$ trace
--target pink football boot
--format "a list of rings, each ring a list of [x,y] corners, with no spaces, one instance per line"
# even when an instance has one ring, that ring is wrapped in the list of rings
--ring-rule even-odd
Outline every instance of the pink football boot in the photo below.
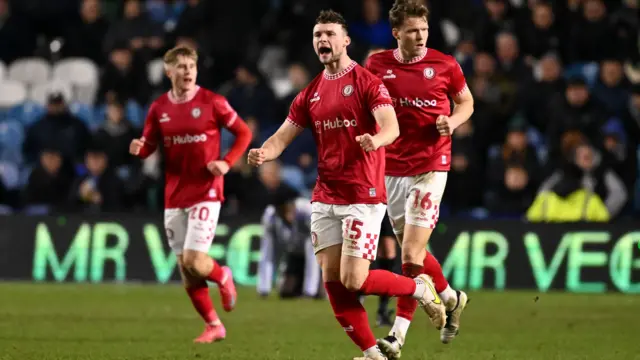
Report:
[[[232,272],[228,266],[224,266],[222,269],[226,276],[222,283],[218,285],[221,298],[224,310],[228,312],[232,311],[234,309],[237,299],[237,293],[233,279]]]
[[[217,325],[207,325],[203,333],[199,337],[194,340],[194,343],[211,343],[219,341],[224,340],[226,336],[226,330],[223,324]]]

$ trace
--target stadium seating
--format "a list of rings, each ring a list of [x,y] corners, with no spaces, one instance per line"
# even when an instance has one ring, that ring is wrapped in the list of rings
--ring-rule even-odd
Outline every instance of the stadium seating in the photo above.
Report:
[[[150,85],[156,86],[160,85],[162,82],[164,74],[164,64],[162,59],[153,59],[147,66],[147,74]]]
[[[73,91],[73,96],[67,99],[71,101],[76,101],[85,104],[93,104],[95,99],[99,77],[99,68],[90,60],[82,58],[69,58],[60,61],[55,64],[53,68],[53,79],[70,84]]]
[[[23,103],[27,100],[27,90],[26,86],[22,83],[14,80],[4,79],[0,84],[0,109],[8,110],[13,107]]]
[[[70,101],[73,97],[73,90],[71,85],[67,82],[59,80],[52,80],[47,82],[36,84],[31,90],[29,94],[29,99],[37,103],[42,105],[46,105],[48,95],[52,92],[60,92],[63,94],[65,101]]]
[[[44,59],[33,57],[28,58],[19,59],[11,63],[8,70],[8,74],[7,78],[10,80],[19,81],[29,86],[47,82],[50,78],[51,74],[51,65]]]

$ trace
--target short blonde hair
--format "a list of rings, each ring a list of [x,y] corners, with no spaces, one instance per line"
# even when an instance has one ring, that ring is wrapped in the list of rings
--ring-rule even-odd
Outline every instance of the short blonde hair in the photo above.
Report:
[[[177,46],[167,51],[163,57],[163,61],[165,65],[176,65],[179,56],[182,56],[190,58],[197,62],[198,58],[197,51],[189,47],[185,46]]]

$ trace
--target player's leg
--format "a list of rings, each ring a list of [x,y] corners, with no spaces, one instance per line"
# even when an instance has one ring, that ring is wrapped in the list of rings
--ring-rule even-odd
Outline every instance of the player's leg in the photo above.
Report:
[[[212,258],[209,256],[208,252],[213,241],[220,211],[221,204],[218,202],[202,202],[188,209],[189,214],[187,231],[185,242],[183,257],[184,264],[187,270],[192,274],[200,277],[217,284],[219,289],[224,309],[228,312],[232,310],[235,306],[237,296],[230,268],[221,266]]]
[[[220,202],[202,202],[188,209],[188,222],[182,259],[186,271],[191,275],[217,284],[225,312],[230,311],[234,308],[237,296],[230,268],[221,266],[207,254],[213,240],[220,210]],[[219,325],[207,325],[205,330],[196,342],[206,343],[224,339],[226,331],[221,322]],[[202,287],[201,294],[206,294],[210,301],[208,294],[208,287]],[[206,296],[201,295],[203,303]],[[212,309],[214,304],[210,303]]]
[[[346,206],[336,206],[337,212],[338,208],[342,219],[343,233],[343,242],[341,266],[341,281],[349,291],[358,291],[366,295],[411,296],[418,301],[425,311],[430,314],[431,319],[436,316],[432,312],[440,312],[444,317],[444,309],[427,275],[422,275],[413,279],[384,270],[369,270],[370,262],[375,260],[377,255],[378,239],[381,224],[386,208],[384,204],[371,205],[359,204]]]
[[[327,295],[336,318],[346,333],[361,350],[372,359],[381,359],[374,335],[370,327],[366,311],[359,301],[356,293],[348,290],[342,283],[340,273],[342,246],[342,227],[341,220],[335,217],[332,205],[315,202],[312,205],[311,225],[312,237],[312,244],[315,250],[317,261],[322,271],[322,278]]]
[[[170,247],[177,256],[177,263],[186,292],[190,299],[192,304],[205,323],[208,328],[220,325],[220,321],[209,296],[208,286],[205,280],[198,276],[193,275],[185,266],[183,256],[183,252],[188,226],[188,215],[186,211],[182,209],[166,209],[164,222],[168,240]],[[195,340],[199,342],[200,337]]]

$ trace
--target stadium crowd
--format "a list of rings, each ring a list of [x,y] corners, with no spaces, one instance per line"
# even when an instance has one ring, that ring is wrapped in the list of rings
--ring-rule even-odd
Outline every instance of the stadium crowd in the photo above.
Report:
[[[162,207],[162,157],[157,154],[142,162],[127,154],[129,142],[140,134],[147,105],[170,86],[163,76],[161,53],[177,44],[187,44],[200,51],[198,84],[223,94],[253,130],[255,147],[277,128],[286,115],[292,99],[321,68],[312,50],[310,30],[320,9],[329,8],[342,12],[350,22],[351,56],[363,62],[369,50],[396,46],[386,15],[392,0],[245,0],[223,1],[191,0],[0,0],[0,203],[4,212],[91,211],[159,211]],[[465,0],[427,1],[431,12],[428,46],[453,55],[461,65],[475,99],[475,114],[453,134],[452,168],[440,216],[521,217],[531,209],[541,191],[550,191],[562,198],[581,190],[600,199],[612,219],[637,215],[640,211],[640,173],[638,163],[640,124],[640,64],[637,0]],[[226,177],[224,212],[231,213],[263,210],[269,198],[265,194],[283,182],[305,193],[315,182],[315,146],[308,130],[283,154],[282,163],[271,163],[257,171],[242,161]],[[230,138],[223,136],[223,147],[229,146]]]

